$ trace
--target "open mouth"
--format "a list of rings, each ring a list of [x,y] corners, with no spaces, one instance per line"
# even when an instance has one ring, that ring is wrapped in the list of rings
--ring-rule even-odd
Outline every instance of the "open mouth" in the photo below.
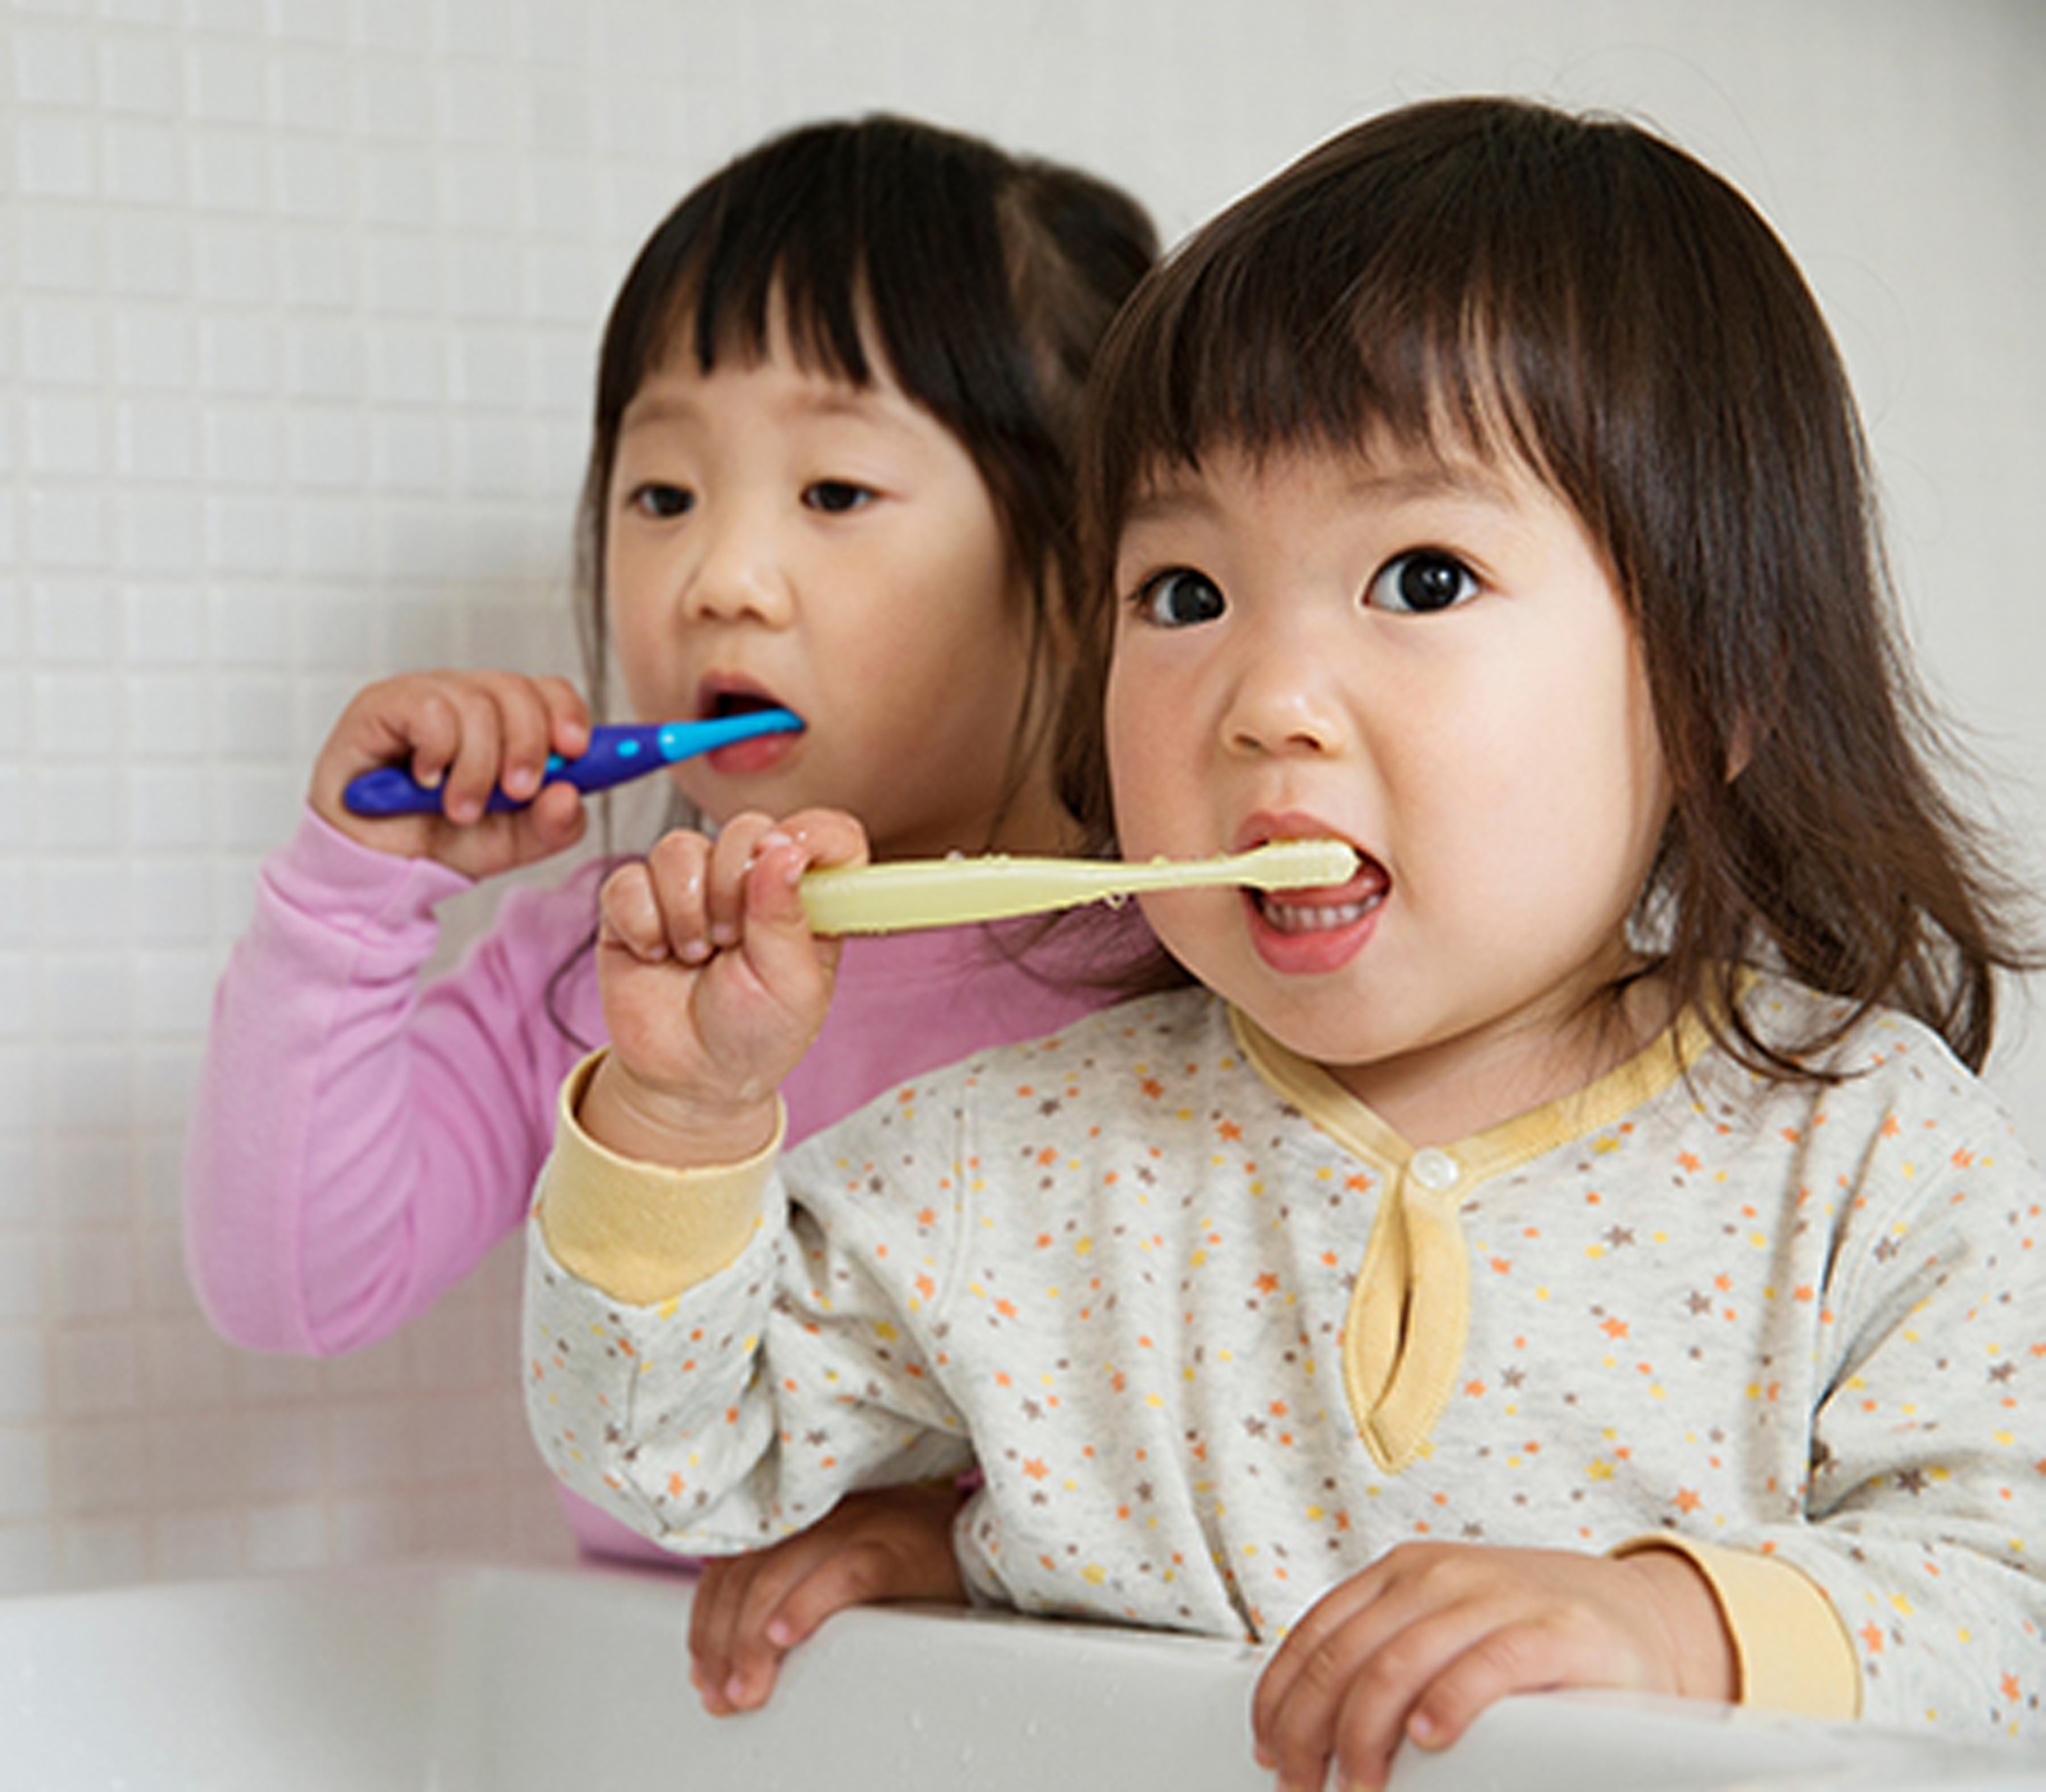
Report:
[[[713,672],[703,677],[697,687],[696,719],[706,724],[722,724],[736,738],[704,755],[703,763],[712,775],[731,779],[749,779],[764,776],[783,766],[798,749],[809,723],[767,689],[741,672]]]
[[[1277,933],[1297,934],[1333,931],[1361,921],[1383,901],[1383,890],[1360,901],[1307,903],[1300,901],[1296,893],[1264,893],[1257,898],[1261,917]]]
[[[706,719],[721,719],[785,706],[764,693],[739,690],[723,690],[708,694],[702,710]]]
[[[1383,865],[1359,850],[1357,871],[1341,886],[1256,893],[1249,893],[1262,920],[1277,934],[1299,935],[1332,932],[1357,924],[1383,904],[1390,891],[1391,879]]]
[[[771,710],[785,710],[791,708],[772,692],[744,674],[712,672],[698,685],[696,709],[699,719],[722,721],[738,719]]]

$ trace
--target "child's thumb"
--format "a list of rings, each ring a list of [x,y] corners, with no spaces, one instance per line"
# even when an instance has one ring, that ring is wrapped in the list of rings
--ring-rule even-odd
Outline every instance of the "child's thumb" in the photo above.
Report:
[[[830,981],[838,959],[838,941],[813,934],[801,894],[802,877],[814,861],[812,847],[777,828],[761,837],[745,884],[745,947],[757,975],[794,1009],[821,1008],[829,1000]]]

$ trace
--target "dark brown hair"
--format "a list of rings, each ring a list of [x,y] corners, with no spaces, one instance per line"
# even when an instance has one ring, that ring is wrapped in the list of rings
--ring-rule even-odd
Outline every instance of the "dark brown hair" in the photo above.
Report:
[[[1292,447],[1353,453],[1373,441],[1519,460],[1571,506],[1606,557],[1640,640],[1675,803],[1635,925],[1654,965],[1743,1062],[1772,1078],[1821,1077],[1815,1057],[1877,1003],[1919,1016],[1978,1068],[1993,1036],[1996,972],[2027,964],[2002,915],[2017,896],[1933,772],[1944,747],[1907,662],[1883,562],[1865,438],[1836,346],[1792,258],[1755,209],[1724,179],[1644,128],[1504,98],[1460,98],[1410,106],[1356,125],[1308,154],[1196,233],[1140,288],[1104,346],[1091,399],[1080,491],[1090,580],[1061,768],[1062,792],[1101,845],[1113,838],[1100,713],[1115,611],[1109,574],[1119,522],[1150,477],[1226,443],[1257,457]],[[1777,968],[1845,1003],[1840,1018],[1810,1038],[1762,1038],[1738,998],[1746,967]]]
[[[776,304],[802,363],[862,387],[873,380],[875,351],[903,392],[932,414],[967,450],[987,486],[1031,607],[1031,677],[1009,752],[1006,801],[1021,784],[1058,715],[1071,601],[1080,585],[1075,467],[1083,387],[1110,319],[1158,254],[1156,229],[1144,207],[1118,187],[1085,172],[908,119],[878,115],[801,126],[754,147],[688,192],[644,243],[614,301],[601,339],[589,452],[576,523],[578,615],[590,705],[600,719],[609,711],[605,567],[609,493],[625,411],[650,373],[685,348],[705,372],[727,360],[749,365],[768,354]],[[549,1007],[563,1030],[554,995],[584,954],[580,946],[552,979]]]
[[[707,372],[727,360],[749,365],[769,352],[776,304],[801,364],[862,387],[872,382],[877,352],[899,387],[963,443],[987,486],[1032,607],[1033,679],[1045,677],[1079,576],[1074,464],[1082,390],[1098,344],[1116,310],[1157,255],[1155,226],[1136,200],[1093,175],[909,119],[883,115],[800,127],[753,148],[686,195],[643,246],[613,305],[601,343],[590,451],[578,519],[578,580],[587,673],[595,709],[605,710],[607,632],[603,585],[608,497],[624,413],[651,370],[684,350]],[[1045,730],[1057,720],[1056,693],[1037,688],[1023,707]],[[1010,785],[1019,782],[1041,743],[1039,735],[1011,742]]]

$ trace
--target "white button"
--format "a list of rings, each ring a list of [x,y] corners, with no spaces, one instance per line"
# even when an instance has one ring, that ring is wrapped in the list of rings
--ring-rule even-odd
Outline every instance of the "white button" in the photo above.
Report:
[[[1430,1192],[1443,1193],[1455,1186],[1460,1175],[1460,1167],[1453,1157],[1441,1151],[1429,1148],[1417,1152],[1409,1163],[1409,1174],[1422,1187]]]

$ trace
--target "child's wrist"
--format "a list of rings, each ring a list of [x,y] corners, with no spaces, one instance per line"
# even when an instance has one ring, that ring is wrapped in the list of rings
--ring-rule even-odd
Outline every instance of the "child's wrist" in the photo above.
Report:
[[[1629,1553],[1621,1559],[1645,1583],[1667,1639],[1671,1691],[1682,1697],[1732,1703],[1740,1697],[1738,1657],[1720,1603],[1704,1574],[1677,1549],[1649,1546]]]
[[[644,1163],[684,1169],[744,1163],[771,1145],[778,1132],[780,1116],[777,1098],[772,1091],[759,1100],[708,1103],[651,1086],[633,1074],[614,1052],[607,1052],[587,1084],[576,1109],[577,1122],[591,1139],[617,1155]]]

